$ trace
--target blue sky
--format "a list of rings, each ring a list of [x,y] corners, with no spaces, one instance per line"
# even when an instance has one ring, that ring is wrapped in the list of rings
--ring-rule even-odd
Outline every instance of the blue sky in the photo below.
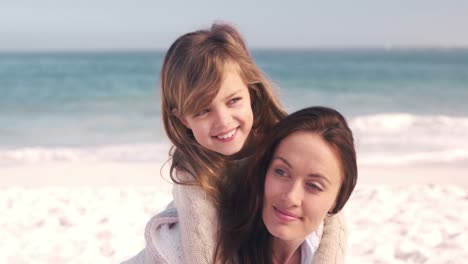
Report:
[[[236,25],[252,48],[374,47],[416,46],[431,47],[468,47],[468,1],[460,0],[393,0],[313,1],[258,0],[218,1],[179,1],[119,0],[0,0],[0,51],[21,50],[78,50],[167,49],[177,36],[192,30],[209,26],[214,20],[222,20]]]

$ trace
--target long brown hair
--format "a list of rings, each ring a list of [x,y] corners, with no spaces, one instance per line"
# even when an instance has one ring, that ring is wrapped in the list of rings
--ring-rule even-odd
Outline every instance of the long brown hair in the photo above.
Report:
[[[344,117],[338,111],[325,107],[309,107],[296,112],[280,121],[268,134],[258,151],[246,177],[230,178],[230,182],[223,187],[223,196],[220,203],[219,218],[220,229],[219,234],[219,242],[215,252],[215,263],[272,263],[272,237],[263,223],[262,216],[265,176],[274,153],[281,141],[295,132],[304,131],[318,134],[329,146],[335,150],[340,161],[343,178],[336,201],[335,207],[329,212],[334,215],[341,210],[349,198],[357,182],[357,167],[353,136]]]
[[[242,79],[247,86],[249,90],[254,118],[253,126],[247,142],[255,142],[257,138],[268,130],[285,115],[277,99],[269,82],[264,76],[251,57],[241,36],[235,28],[229,25],[216,23],[206,30],[199,30],[182,35],[171,45],[165,56],[161,72],[161,93],[163,122],[166,133],[173,144],[170,154],[173,158],[170,170],[171,178],[177,184],[199,184],[214,201],[218,201],[219,195],[218,184],[220,175],[223,175],[228,158],[202,147],[194,138],[192,132],[183,125],[179,118],[187,114],[193,114],[209,106],[217,94],[224,76],[225,68],[235,64]],[[195,181],[189,182],[177,178],[176,170],[184,170],[189,172],[194,176]]]

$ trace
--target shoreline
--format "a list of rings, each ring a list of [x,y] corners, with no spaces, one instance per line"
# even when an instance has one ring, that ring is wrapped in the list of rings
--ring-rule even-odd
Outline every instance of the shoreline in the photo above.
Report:
[[[50,186],[73,187],[104,187],[108,186],[117,187],[146,186],[152,186],[170,188],[172,184],[169,175],[170,164],[156,163],[148,163],[84,162],[54,162],[48,163],[34,164],[0,167],[0,187],[41,187]],[[375,165],[358,165],[359,175],[358,184],[375,184],[396,185],[419,184],[450,184],[468,187],[468,166],[452,166],[444,164],[430,165],[405,166]]]

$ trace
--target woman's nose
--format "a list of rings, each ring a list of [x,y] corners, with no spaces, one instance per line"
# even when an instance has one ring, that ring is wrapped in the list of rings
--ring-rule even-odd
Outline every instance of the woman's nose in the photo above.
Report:
[[[304,196],[304,190],[301,182],[299,181],[295,181],[287,188],[285,188],[283,195],[283,199],[288,202],[288,206],[299,205],[301,204]]]

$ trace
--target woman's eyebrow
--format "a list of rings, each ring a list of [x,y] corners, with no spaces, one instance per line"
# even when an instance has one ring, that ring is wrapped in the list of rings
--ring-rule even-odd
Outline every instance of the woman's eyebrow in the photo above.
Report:
[[[272,159],[278,159],[280,160],[284,163],[289,167],[292,168],[291,164],[284,158],[280,156],[276,156]]]
[[[316,178],[325,180],[329,185],[331,183],[329,179],[323,175],[319,173],[310,173],[312,174],[308,174],[307,177],[310,178]]]

